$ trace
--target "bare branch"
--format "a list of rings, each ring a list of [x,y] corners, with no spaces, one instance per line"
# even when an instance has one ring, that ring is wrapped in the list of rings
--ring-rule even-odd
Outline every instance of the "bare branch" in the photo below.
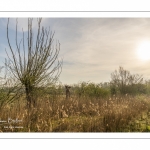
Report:
[[[31,94],[33,90],[36,86],[47,86],[50,82],[54,82],[59,79],[60,74],[62,71],[62,62],[64,61],[60,61],[59,62],[58,57],[60,50],[60,45],[59,41],[56,41],[56,45],[54,46],[53,47],[54,37],[54,32],[50,32],[50,27],[49,29],[42,27],[41,29],[41,24],[42,18],[37,19],[38,27],[36,36],[36,40],[34,43],[33,38],[33,31],[32,24],[33,20],[32,18],[28,18],[28,22],[27,43],[27,55],[26,57],[25,41],[25,37],[23,29],[22,28],[23,37],[18,44],[18,35],[17,37],[18,31],[17,29],[18,25],[18,21],[16,18],[16,40],[17,54],[15,55],[14,51],[11,46],[9,38],[8,31],[9,20],[8,18],[7,29],[7,38],[11,54],[11,56],[10,57],[6,51],[10,63],[12,64],[7,64],[7,65],[9,69],[16,78],[20,80],[21,84],[25,86],[26,92],[27,100],[30,104],[31,102]],[[21,50],[21,43],[22,45],[23,50]]]

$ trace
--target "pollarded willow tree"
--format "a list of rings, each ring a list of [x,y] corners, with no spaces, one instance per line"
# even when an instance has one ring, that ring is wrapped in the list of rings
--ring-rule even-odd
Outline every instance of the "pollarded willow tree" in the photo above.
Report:
[[[20,81],[21,85],[23,85],[24,86],[26,95],[27,103],[28,108],[31,108],[31,105],[35,106],[36,102],[34,98],[34,92],[37,87],[46,87],[51,83],[57,81],[62,70],[62,59],[61,62],[58,58],[58,57],[60,50],[60,44],[57,40],[55,45],[54,42],[54,32],[50,31],[50,28],[48,29],[42,26],[41,28],[41,24],[42,18],[38,18],[37,20],[37,24],[38,26],[37,31],[34,32],[36,36],[34,38],[33,33],[33,19],[29,18],[28,19],[28,29],[26,33],[22,30],[22,37],[18,42],[18,19],[16,19],[16,31],[15,40],[16,50],[11,44],[9,34],[9,20],[8,18],[7,29],[7,39],[9,47],[9,54],[7,50],[6,52],[8,57],[9,63],[6,64],[9,69],[9,70],[14,76],[16,78]]]

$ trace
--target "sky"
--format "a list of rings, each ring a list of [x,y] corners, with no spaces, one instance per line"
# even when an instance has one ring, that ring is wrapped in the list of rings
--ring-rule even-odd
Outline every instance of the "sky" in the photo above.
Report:
[[[111,79],[111,73],[113,72],[121,66],[132,73],[136,73],[142,75],[146,79],[150,79],[150,18],[115,18],[110,18],[42,18],[42,25],[45,27],[50,27],[51,31],[55,31],[54,40],[59,40],[60,44],[60,48],[59,59],[63,59],[63,63],[62,72],[59,80],[64,84],[71,84],[78,83],[83,81],[87,82],[88,81],[96,83],[105,82],[109,82]],[[6,54],[5,49],[9,52],[9,49],[6,34],[7,18],[0,18],[0,66],[3,66],[4,58],[8,58]],[[12,46],[15,50],[15,29],[16,21],[14,18],[10,18],[9,29],[9,35]],[[22,37],[22,27],[25,33],[27,31],[27,18],[18,18],[18,39]],[[37,26],[37,22],[34,18],[33,24],[33,28],[36,34]]]

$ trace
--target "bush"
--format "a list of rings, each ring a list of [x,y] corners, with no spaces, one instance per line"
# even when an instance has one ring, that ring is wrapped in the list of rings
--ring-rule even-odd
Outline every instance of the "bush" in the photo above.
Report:
[[[107,88],[102,87],[101,84],[90,83],[86,82],[88,83],[84,82],[82,82],[79,84],[74,86],[75,93],[74,91],[74,93],[80,97],[84,97],[97,98],[104,98],[109,96],[110,94],[110,89],[106,87]]]

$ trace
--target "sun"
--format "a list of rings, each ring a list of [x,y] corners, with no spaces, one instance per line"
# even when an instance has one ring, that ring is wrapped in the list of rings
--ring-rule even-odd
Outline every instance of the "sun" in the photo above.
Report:
[[[139,58],[146,61],[146,60],[150,60],[150,41],[144,41],[140,43],[137,50],[138,56]]]

